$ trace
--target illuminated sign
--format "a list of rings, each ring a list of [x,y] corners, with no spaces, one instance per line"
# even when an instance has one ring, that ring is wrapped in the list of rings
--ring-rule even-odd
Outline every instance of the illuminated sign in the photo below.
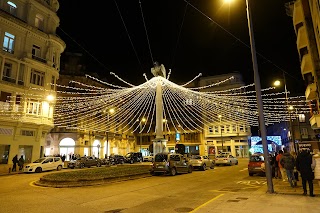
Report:
[[[257,136],[252,136],[251,139],[251,147],[250,152],[253,153],[263,153],[263,148],[262,141],[261,137]],[[270,153],[271,152],[276,149],[273,147],[277,146],[281,146],[282,144],[281,136],[267,136],[268,149]]]
[[[176,141],[180,141],[180,133],[176,133]]]

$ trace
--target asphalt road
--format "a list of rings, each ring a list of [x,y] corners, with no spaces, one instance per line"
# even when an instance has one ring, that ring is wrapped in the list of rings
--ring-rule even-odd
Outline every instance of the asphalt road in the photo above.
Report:
[[[247,166],[248,159],[239,159],[239,165],[227,166],[219,166],[214,169],[203,171],[194,171],[189,174],[183,174],[175,176],[154,176],[141,179],[131,180],[113,183],[109,183],[105,185],[67,188],[56,188],[36,186],[32,183],[48,172],[38,174],[21,174],[5,176],[0,176],[0,213],[14,213],[18,212],[29,213],[73,212],[80,213],[103,213],[130,212],[134,213],[181,212],[198,212],[199,207],[209,201],[227,191],[228,192],[254,191],[266,184],[265,177],[256,176],[248,177]]]

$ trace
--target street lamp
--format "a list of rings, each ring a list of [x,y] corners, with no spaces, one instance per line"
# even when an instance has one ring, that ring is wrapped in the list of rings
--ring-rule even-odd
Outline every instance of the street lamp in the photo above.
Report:
[[[220,131],[221,135],[222,147],[222,153],[224,150],[224,142],[222,134],[222,122],[221,124],[222,119],[222,115],[218,115],[218,117],[220,120]]]
[[[256,93],[258,111],[261,137],[262,139],[263,151],[265,162],[265,170],[267,182],[268,190],[269,193],[274,193],[272,178],[272,172],[269,157],[269,153],[268,148],[266,131],[264,115],[263,109],[263,105],[261,91],[260,79],[258,69],[258,65],[257,61],[255,44],[253,26],[251,18],[251,10],[249,2],[249,0],[246,0],[247,18],[248,22],[248,26],[250,41],[251,53],[253,66],[254,76],[254,81]],[[228,3],[232,2],[230,1],[232,0],[224,0]]]
[[[140,122],[138,121],[140,120],[137,120],[139,123],[140,131],[140,152],[142,152],[142,132],[141,134],[142,128],[142,123],[146,122],[146,119],[144,118],[142,118]]]
[[[109,119],[110,114],[112,114],[116,111],[114,110],[116,109],[112,108],[108,110],[107,115],[108,126],[106,138],[107,140],[106,155],[108,156],[109,143],[108,139],[110,138],[108,137],[109,135],[110,128],[109,123],[110,117]]]
[[[296,148],[294,135],[293,128],[292,120],[291,115],[291,111],[293,110],[293,106],[289,106],[288,95],[287,87],[286,82],[285,74],[283,71],[283,78],[285,94],[286,111],[288,112],[289,116],[289,127],[291,135],[291,148],[293,147],[295,152],[297,153],[297,149]],[[280,80],[276,80],[274,83],[274,86],[280,86],[281,84]]]

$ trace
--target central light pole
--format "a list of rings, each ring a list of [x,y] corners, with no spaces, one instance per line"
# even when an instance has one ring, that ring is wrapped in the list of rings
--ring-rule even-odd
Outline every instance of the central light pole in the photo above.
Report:
[[[142,131],[141,133],[142,129],[142,121],[143,123],[146,122],[146,119],[144,118],[143,117],[139,123],[140,131],[140,151],[142,154]]]
[[[108,142],[109,137],[110,125],[109,127],[110,121],[109,123],[110,119],[109,116],[115,112],[115,110],[116,109],[112,108],[108,110],[107,115],[108,127],[106,136],[106,140],[107,144],[105,145],[107,145],[106,150],[106,154],[108,157],[109,152],[108,154],[109,144],[109,140]]]
[[[259,76],[257,59],[256,55],[256,51],[254,37],[253,26],[251,18],[251,10],[249,2],[249,0],[246,0],[246,4],[247,16],[249,33],[250,41],[251,53],[253,66],[254,76],[254,81],[256,93],[258,111],[260,131],[262,140],[264,158],[265,160],[265,170],[267,182],[268,190],[269,193],[274,193],[272,178],[272,174],[270,162],[269,157],[269,153],[268,148],[266,131],[264,115],[263,109],[263,105],[261,93],[260,77]],[[225,2],[230,3],[233,1],[231,0],[225,0]]]

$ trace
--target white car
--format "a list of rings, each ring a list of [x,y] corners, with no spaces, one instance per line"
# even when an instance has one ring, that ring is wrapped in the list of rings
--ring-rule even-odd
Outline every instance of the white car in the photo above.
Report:
[[[215,163],[216,166],[223,164],[224,165],[238,165],[238,159],[230,154],[222,154],[224,155],[220,155],[216,156]]]
[[[204,155],[194,155],[189,159],[189,163],[194,167],[192,168],[196,168],[204,171],[209,168],[213,169],[215,165],[215,160],[209,158],[208,156]]]
[[[32,163],[26,164],[24,167],[23,172],[27,173],[31,173],[34,172],[39,173],[43,171],[56,170],[60,171],[63,167],[63,163],[60,157],[44,157],[38,159]]]
[[[154,156],[153,155],[149,155],[147,156],[143,156],[143,161],[146,162],[152,162],[154,160]]]

